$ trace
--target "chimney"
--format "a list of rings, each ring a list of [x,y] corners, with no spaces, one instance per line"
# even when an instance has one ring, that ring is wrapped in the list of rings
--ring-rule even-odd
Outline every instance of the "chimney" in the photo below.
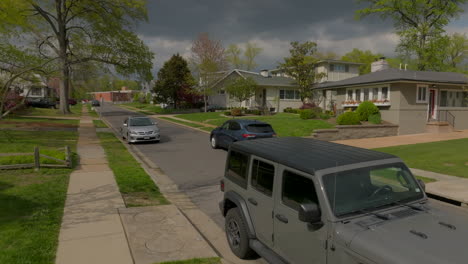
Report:
[[[270,75],[269,70],[265,69],[264,69],[260,71],[260,75],[266,78],[270,77]]]
[[[121,89],[121,91],[126,91],[129,89],[125,86],[122,86]]]
[[[390,67],[385,57],[382,57],[372,63],[371,66],[371,72],[374,72],[389,69]]]

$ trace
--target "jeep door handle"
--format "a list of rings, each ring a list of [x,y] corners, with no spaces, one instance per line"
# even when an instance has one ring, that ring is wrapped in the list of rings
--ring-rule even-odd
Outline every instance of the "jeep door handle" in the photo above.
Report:
[[[252,198],[248,198],[248,201],[252,204],[256,206],[258,205],[257,201],[256,200]]]
[[[284,223],[288,223],[288,219],[284,216],[280,214],[276,214],[275,217],[280,221]]]

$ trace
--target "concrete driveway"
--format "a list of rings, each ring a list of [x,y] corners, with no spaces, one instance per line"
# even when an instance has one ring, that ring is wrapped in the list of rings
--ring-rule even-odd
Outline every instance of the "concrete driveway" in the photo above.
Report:
[[[223,176],[226,156],[226,151],[222,150],[213,150],[210,146],[207,134],[157,119],[161,132],[161,139],[160,143],[139,143],[133,145],[147,158],[156,164],[178,185],[179,189],[186,193],[196,205],[216,223],[222,228],[224,228],[224,219],[219,212],[218,203],[222,198],[222,193],[220,190],[219,183]],[[101,111],[102,118],[106,119],[113,127],[119,129],[122,124],[124,119],[128,116],[141,115],[110,104],[106,104],[97,110]]]

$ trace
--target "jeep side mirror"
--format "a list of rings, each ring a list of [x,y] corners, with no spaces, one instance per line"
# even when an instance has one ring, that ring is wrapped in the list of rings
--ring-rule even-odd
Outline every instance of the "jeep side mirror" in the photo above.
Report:
[[[425,189],[425,183],[420,179],[417,180],[420,186],[423,190],[425,192],[426,187]]]
[[[320,209],[316,203],[308,203],[306,204],[301,204],[300,206],[298,216],[299,214],[299,220],[303,222],[310,223],[316,223],[321,221],[321,213]]]

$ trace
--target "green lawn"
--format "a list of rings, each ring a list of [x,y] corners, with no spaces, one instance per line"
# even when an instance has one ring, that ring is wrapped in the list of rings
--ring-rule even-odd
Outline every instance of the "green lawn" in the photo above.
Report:
[[[101,120],[93,120],[94,126],[97,128],[108,128],[108,126]]]
[[[22,170],[0,170],[0,263],[24,263],[47,264],[54,263],[63,211],[71,169],[47,169],[43,168],[36,172],[32,169]],[[77,132],[36,132],[14,131],[0,131],[0,153],[7,152],[31,152],[33,146],[37,145],[44,149],[68,145],[75,151]]]
[[[103,132],[99,132],[98,135],[105,150],[109,163],[109,165],[114,173],[118,185],[127,207],[146,206],[167,204],[169,203],[161,193],[150,177],[128,151],[124,145],[117,139],[113,133]]]
[[[79,125],[79,120],[65,119],[56,119],[38,118],[26,117],[12,116],[8,116],[4,119],[0,120],[0,128],[5,128],[24,127],[28,127],[35,126],[33,127],[44,125],[51,126],[55,125],[59,126],[63,124],[76,127]]]
[[[468,178],[468,139],[456,139],[458,140],[453,140],[418,144],[406,145],[376,149],[376,150],[396,155],[403,159],[409,167],[429,171],[450,175]]]
[[[120,105],[123,106],[128,106],[139,109],[141,110],[139,112],[146,114],[169,114],[173,112],[173,110],[171,109],[163,109],[159,106],[148,104],[144,104],[137,102],[133,102],[129,103],[125,103]]]
[[[19,113],[20,115],[31,116],[64,116],[60,113],[58,109],[48,108],[40,108],[28,107]],[[71,114],[65,116],[77,117],[81,116],[82,110],[82,104],[80,103],[75,104],[77,105],[71,106],[70,105]]]
[[[333,128],[334,126],[326,121],[313,119],[314,120],[303,120],[299,118],[299,115],[287,113],[279,113],[269,116],[244,116],[238,118],[247,119],[253,119],[265,122],[271,124],[276,133],[281,137],[294,136],[299,137],[306,136],[310,136],[314,129],[320,129]],[[176,115],[176,117],[193,121],[205,123],[219,126],[231,118],[220,115],[223,113],[217,112],[211,112],[209,113],[197,113]]]
[[[86,106],[88,110],[88,114],[92,117],[99,117],[96,111],[93,110],[91,105],[89,102]]]
[[[161,264],[221,264],[221,259],[216,257],[212,258],[197,258],[193,259],[176,261],[164,262],[158,263]],[[156,263],[154,264],[159,264],[157,263]]]

